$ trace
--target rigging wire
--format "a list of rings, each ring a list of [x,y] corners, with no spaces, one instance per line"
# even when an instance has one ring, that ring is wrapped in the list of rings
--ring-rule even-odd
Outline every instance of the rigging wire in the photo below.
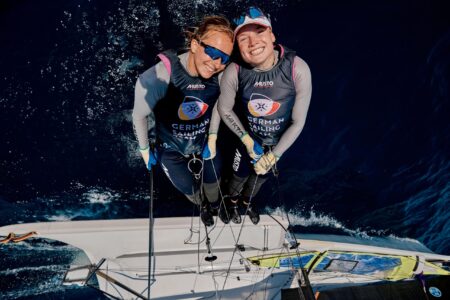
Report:
[[[271,278],[272,274],[275,269],[275,264],[276,266],[277,261],[274,261],[274,264],[270,267],[271,271],[269,275],[266,279],[265,281],[266,281],[264,289],[264,294],[266,294],[267,289],[269,282],[269,278]],[[287,247],[283,247],[278,255],[279,256],[283,255],[283,252],[286,250],[289,254],[289,249]]]
[[[308,274],[306,273],[302,264],[301,254],[299,250],[299,245],[298,241],[294,232],[290,230],[291,224],[288,213],[285,209],[285,206],[282,200],[281,193],[279,177],[279,172],[276,160],[272,170],[272,172],[276,180],[277,186],[277,190],[278,200],[279,204],[283,203],[282,210],[285,214],[288,222],[288,228],[281,227],[286,231],[287,236],[289,237],[293,236],[293,242],[289,241],[291,245],[289,249],[295,250],[299,263],[300,268],[296,269],[292,268],[292,270],[298,278],[298,290],[300,298],[314,299],[314,295],[309,281]],[[302,288],[304,285],[307,289],[305,292]],[[272,147],[270,147],[268,151],[272,153]]]
[[[198,225],[198,229],[194,232],[198,232],[197,253],[197,274],[194,281],[194,286],[192,291],[194,291],[197,279],[201,271],[200,248],[201,243],[206,240],[207,254],[205,260],[211,263],[212,274],[212,278],[214,282],[215,290],[215,294],[218,298],[218,292],[216,280],[215,278],[213,262],[217,259],[217,256],[213,255],[212,249],[209,236],[210,231],[204,223],[205,233],[205,237],[201,240],[200,236],[201,230],[201,206],[204,201],[208,201],[205,197],[203,192],[204,184],[204,159],[201,160],[195,157],[195,154],[193,154],[193,158],[189,161],[188,166],[189,171],[192,173],[194,183],[192,187],[194,197],[194,201],[198,204],[200,214],[198,218],[199,222]],[[201,167],[197,174],[190,166],[190,163],[200,162]],[[191,234],[187,241],[189,241],[194,231],[192,227],[193,225],[193,215],[191,221]],[[195,191],[196,186],[198,186],[198,195]],[[216,222],[211,230],[211,231],[216,227]],[[195,199],[197,194],[199,199]]]
[[[225,289],[226,283],[230,273],[231,265],[232,263],[237,250],[239,250],[237,246],[242,233],[244,227],[245,221],[248,211],[249,208],[253,199],[256,186],[259,176],[257,175],[254,183],[252,189],[243,219],[240,228],[238,236],[236,240],[236,246],[233,251],[226,275],[222,289],[222,291]],[[289,231],[277,220],[271,216],[287,233]],[[255,281],[253,288],[254,289],[256,283]],[[290,224],[289,219],[288,220],[288,224]],[[271,275],[273,271],[273,267],[271,273]],[[252,291],[251,295],[254,292]],[[278,192],[279,194],[279,190],[278,188]],[[265,250],[262,251],[265,252]]]
[[[209,262],[210,262],[211,266],[211,272],[214,285],[216,299],[220,299],[219,298],[218,284],[215,277],[214,265],[214,261],[218,258],[214,255],[212,255],[212,249],[210,241],[208,229],[206,225],[204,226],[205,230],[206,243],[208,254],[208,256],[204,259]],[[200,192],[204,199],[203,191],[204,183],[204,169],[202,169],[201,186],[200,188],[201,192]],[[216,227],[217,221],[217,217],[214,223],[214,224],[214,225],[210,232]],[[202,167],[205,162],[204,158],[202,158]],[[214,164],[211,158],[211,163],[214,169]],[[218,181],[217,183],[220,190],[220,184]],[[207,202],[210,199],[206,199]],[[199,236],[200,238],[200,233]]]
[[[148,281],[147,294],[147,298],[150,299],[150,295],[152,276],[152,264],[153,240],[153,199],[154,201],[153,194],[153,171],[149,169],[150,183],[150,193],[149,214],[149,235],[148,256]]]
[[[220,181],[218,177],[217,172],[215,168],[214,164],[211,159],[211,165],[212,163],[213,170],[218,186],[221,203],[219,209],[224,209],[228,219],[229,219],[229,214],[227,208],[226,210],[226,205],[224,200],[225,196],[223,194],[222,190],[220,186]],[[230,223],[229,226],[232,235],[235,242],[235,246],[237,244],[237,240],[232,227]],[[222,231],[221,231],[214,242],[213,241],[213,245],[219,238],[222,233]],[[215,224],[217,223],[217,219],[218,217],[217,215]],[[225,226],[229,224],[225,224]]]
[[[236,245],[234,248],[229,265],[227,271],[225,279],[223,284],[222,291],[225,289],[226,284],[231,268],[232,263],[237,250],[238,250],[238,246],[239,240],[241,236],[245,222],[246,216],[247,216],[248,208],[250,207],[253,197],[257,181],[258,177],[258,174],[252,188],[252,190],[247,207],[243,218],[241,224],[238,236],[236,241]]]

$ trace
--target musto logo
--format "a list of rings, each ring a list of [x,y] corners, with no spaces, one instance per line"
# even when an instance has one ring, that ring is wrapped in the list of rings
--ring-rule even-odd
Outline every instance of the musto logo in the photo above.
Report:
[[[178,111],[178,115],[181,120],[193,120],[198,118],[204,115],[207,110],[209,106],[200,99],[192,96],[186,96],[182,103],[179,107]]]
[[[280,107],[280,103],[274,101],[266,96],[261,94],[253,93],[250,98],[250,100],[248,103],[248,109],[251,114],[256,117],[260,117],[267,116],[271,115],[277,112]]]

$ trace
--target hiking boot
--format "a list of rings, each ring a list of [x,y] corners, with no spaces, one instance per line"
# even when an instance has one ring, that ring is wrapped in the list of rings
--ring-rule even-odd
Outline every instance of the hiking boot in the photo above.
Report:
[[[241,216],[239,210],[238,201],[237,199],[234,201],[230,199],[229,200],[228,205],[228,209],[229,217],[233,223],[238,224],[240,224],[242,221]]]
[[[250,205],[245,203],[243,203],[244,207],[246,207],[248,206],[247,210],[247,214],[249,217],[251,221],[254,225],[256,225],[258,224],[260,220],[260,216],[259,211],[254,205]]]
[[[200,209],[200,213],[202,222],[208,227],[214,225],[214,222],[213,213],[209,202],[205,201],[202,205]]]

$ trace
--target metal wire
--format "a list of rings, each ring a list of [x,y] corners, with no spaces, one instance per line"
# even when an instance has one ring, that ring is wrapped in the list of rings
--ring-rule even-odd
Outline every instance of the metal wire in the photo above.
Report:
[[[150,179],[150,194],[149,215],[149,246],[148,251],[149,255],[148,256],[148,282],[147,295],[147,299],[150,299],[150,295],[152,275],[151,262],[152,258],[153,242],[153,193],[153,174],[152,170],[149,171]]]

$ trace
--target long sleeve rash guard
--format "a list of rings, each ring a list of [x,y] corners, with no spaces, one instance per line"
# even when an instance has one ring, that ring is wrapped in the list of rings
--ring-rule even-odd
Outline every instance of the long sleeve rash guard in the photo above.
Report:
[[[158,63],[140,75],[136,83],[135,88],[134,106],[132,115],[134,131],[140,148],[143,149],[149,146],[148,136],[148,131],[154,127],[158,117],[154,115],[153,111],[157,103],[166,95],[170,81],[170,75],[162,62],[158,62]],[[217,133],[220,122],[220,117],[217,108],[217,102],[214,107],[209,128],[209,132]],[[184,53],[179,56],[182,66],[187,70],[188,53]]]
[[[291,123],[281,137],[278,143],[273,150],[274,154],[281,157],[286,150],[293,144],[300,134],[304,127],[312,93],[311,74],[308,66],[304,60],[296,56],[294,60],[294,81],[296,94],[295,101],[292,112],[292,118]],[[245,132],[245,128],[233,110],[235,104],[235,100],[238,89],[238,69],[234,63],[231,63],[224,72],[221,84],[221,94],[218,103],[218,109],[222,119],[233,132],[240,137]],[[257,72],[262,70],[254,69]]]

